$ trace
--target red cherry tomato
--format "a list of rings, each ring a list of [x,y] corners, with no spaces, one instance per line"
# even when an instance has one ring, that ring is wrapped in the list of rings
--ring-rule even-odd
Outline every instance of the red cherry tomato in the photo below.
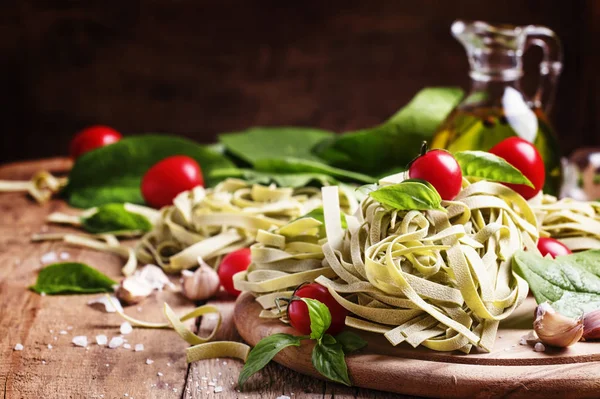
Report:
[[[528,200],[532,198],[542,190],[545,180],[545,170],[544,163],[540,154],[533,144],[518,137],[511,137],[502,141],[493,147],[489,152],[494,154],[504,159],[522,173],[533,183],[534,189],[525,185],[511,184],[505,184]]]
[[[444,150],[435,149],[427,152],[419,157],[410,165],[409,172],[409,177],[413,179],[422,179],[432,184],[438,192],[443,200],[453,200],[458,194],[462,185],[462,173],[459,165],[455,158],[448,152]]]
[[[157,163],[150,168],[142,178],[141,187],[142,194],[146,202],[153,207],[158,208],[172,204],[174,198],[182,192],[204,184],[203,176],[199,165],[195,160],[186,156],[178,155],[166,158]]]
[[[572,253],[569,248],[559,241],[551,238],[540,238],[537,245],[538,250],[541,252],[542,256],[549,254],[554,258],[558,256],[568,255]]]
[[[70,155],[74,160],[83,154],[97,148],[117,142],[122,138],[121,134],[108,126],[96,125],[84,129],[75,135],[70,144]]]
[[[296,291],[295,295],[302,298],[309,298],[318,300],[327,306],[331,314],[332,318],[331,324],[327,332],[328,333],[335,336],[342,331],[345,325],[345,321],[348,311],[336,301],[325,287],[317,283],[311,283],[301,287]],[[302,334],[309,335],[311,331],[310,324],[310,318],[307,305],[303,301],[295,299],[291,301],[288,307],[288,313],[291,325]]]
[[[233,281],[233,277],[236,273],[247,270],[251,262],[251,252],[249,248],[244,248],[239,250],[232,252],[225,256],[219,266],[218,273],[221,284],[228,293],[234,296],[238,296],[241,292],[234,288]]]

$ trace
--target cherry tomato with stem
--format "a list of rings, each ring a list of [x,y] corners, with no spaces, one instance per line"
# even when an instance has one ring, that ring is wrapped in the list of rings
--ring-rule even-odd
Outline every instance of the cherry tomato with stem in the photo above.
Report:
[[[512,184],[506,183],[505,185],[517,192],[527,200],[532,198],[542,190],[545,182],[545,169],[543,160],[539,152],[535,146],[529,142],[519,137],[511,137],[502,141],[491,148],[489,152],[502,158],[521,172],[524,176],[528,178],[534,186],[533,188],[522,184]]]
[[[554,258],[558,256],[568,255],[572,253],[572,252],[569,248],[559,241],[555,239],[543,237],[539,239],[537,247],[543,257],[549,254]]]
[[[222,287],[230,294],[237,297],[241,292],[234,288],[233,280],[233,276],[237,273],[247,270],[251,262],[251,250],[248,248],[243,248],[230,253],[224,257],[219,266],[218,273]]]
[[[412,162],[409,167],[409,177],[412,179],[420,179],[429,182],[437,191],[443,200],[451,200],[455,198],[461,190],[462,184],[462,172],[458,163],[452,154],[444,150],[438,149],[427,151],[427,143],[424,141],[421,151],[421,155]]]
[[[108,145],[117,142],[123,137],[119,132],[110,127],[101,125],[96,125],[85,128],[76,134],[71,141],[70,146],[70,154],[73,159],[76,159],[83,154],[88,152],[94,149]]]
[[[150,205],[156,208],[160,208],[166,206],[171,205],[175,197],[182,192],[204,184],[202,172],[198,163],[193,159],[189,157],[180,155],[176,155],[164,159],[152,166],[142,178],[141,186],[141,190],[144,200]]]
[[[309,298],[318,300],[327,306],[331,314],[331,324],[326,332],[334,336],[340,333],[343,329],[345,325],[345,321],[348,311],[337,302],[329,292],[327,288],[317,283],[311,283],[302,286],[296,290],[294,296],[301,298]],[[287,309],[289,319],[292,326],[303,335],[308,335],[311,333],[309,312],[306,303],[299,299],[292,298]]]

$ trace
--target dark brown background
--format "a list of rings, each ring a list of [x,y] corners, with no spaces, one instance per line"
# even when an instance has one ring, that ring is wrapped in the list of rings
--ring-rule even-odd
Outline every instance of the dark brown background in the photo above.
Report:
[[[209,143],[217,133],[258,125],[293,125],[316,126],[339,131],[379,124],[425,85],[468,85],[467,60],[463,49],[449,34],[450,23],[456,18],[479,19],[517,24],[544,24],[556,31],[564,43],[565,65],[553,117],[566,154],[581,145],[600,145],[600,105],[596,99],[600,88],[596,76],[600,68],[600,0],[564,0],[458,1],[454,0],[382,1],[337,0],[333,1],[218,1],[184,0],[107,1],[8,0],[0,10],[0,115],[3,119],[1,161],[65,154],[70,135],[86,125],[98,123],[111,125],[126,134],[146,132],[173,132]],[[528,71],[533,71],[540,54],[528,54]],[[535,87],[535,75],[528,74],[528,89]]]

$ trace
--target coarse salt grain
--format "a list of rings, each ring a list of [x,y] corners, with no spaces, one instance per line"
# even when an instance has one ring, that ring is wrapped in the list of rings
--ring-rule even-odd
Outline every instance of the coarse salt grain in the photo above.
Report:
[[[136,344],[134,348],[134,349],[136,352],[141,351],[145,350],[144,349],[144,345],[142,344]]]
[[[58,333],[61,335],[66,335],[69,333],[65,330],[62,330]]]
[[[73,329],[73,326],[67,326],[67,330],[69,330],[69,331]]]
[[[57,262],[58,258],[55,252],[49,252],[44,254],[43,254],[40,259],[41,263],[45,264]]]
[[[69,259],[70,256],[69,253],[65,252],[61,252],[60,255],[60,259],[64,260]]]
[[[151,359],[146,359],[146,364],[149,365],[153,364],[155,362]]]
[[[219,393],[223,391],[223,388],[220,386],[216,386],[214,389],[214,393]]]
[[[98,335],[95,337],[97,345],[102,345],[102,346],[107,344],[108,340],[106,335]]]
[[[282,396],[279,396],[275,399],[291,399],[289,396],[285,395],[280,395]]]
[[[119,347],[124,344],[123,339],[124,338],[116,336],[118,337],[113,337],[108,344],[109,348],[114,349]]]
[[[127,343],[123,345],[123,348],[126,349],[131,349],[131,345]]]
[[[221,364],[226,365],[227,365],[227,362],[225,361]]]
[[[46,363],[46,361],[44,360],[42,360],[42,364],[45,365]]]
[[[47,348],[50,349],[54,348],[53,347],[51,344],[47,344]]]
[[[545,347],[541,342],[537,342],[534,347],[534,351],[539,352],[543,352],[545,351]]]
[[[171,363],[167,363],[167,366],[170,367],[171,365]]]
[[[162,377],[163,375],[163,373],[161,372],[157,372],[157,376]]]
[[[121,334],[126,335],[132,332],[133,329],[131,324],[128,322],[126,321],[121,324],[120,329]]]
[[[88,342],[87,341],[87,337],[85,336],[76,336],[72,339],[72,343],[77,346],[83,347],[87,347]]]
[[[24,347],[21,343],[17,343],[14,348],[15,351],[21,351],[25,348]]]

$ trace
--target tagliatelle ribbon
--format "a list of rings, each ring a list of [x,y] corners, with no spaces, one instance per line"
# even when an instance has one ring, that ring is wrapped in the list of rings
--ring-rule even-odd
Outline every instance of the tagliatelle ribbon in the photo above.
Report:
[[[251,347],[240,342],[230,341],[226,341],[210,342],[214,337],[221,325],[221,315],[217,307],[210,305],[203,305],[179,317],[173,311],[167,303],[164,303],[164,314],[168,321],[167,323],[148,322],[136,319],[127,315],[115,305],[112,299],[107,295],[108,300],[115,308],[117,313],[124,319],[133,325],[144,328],[167,329],[173,329],[184,340],[192,346],[186,349],[186,358],[188,363],[206,359],[225,357],[237,358],[245,362],[248,356]],[[183,324],[184,321],[196,318],[211,313],[216,314],[218,318],[217,323],[208,336],[204,337],[200,337]]]
[[[31,180],[25,181],[0,180],[0,192],[28,192],[38,203],[42,204],[50,200],[52,196],[60,191],[67,183],[67,178],[60,177],[56,177],[45,171],[40,171],[33,176]]]

